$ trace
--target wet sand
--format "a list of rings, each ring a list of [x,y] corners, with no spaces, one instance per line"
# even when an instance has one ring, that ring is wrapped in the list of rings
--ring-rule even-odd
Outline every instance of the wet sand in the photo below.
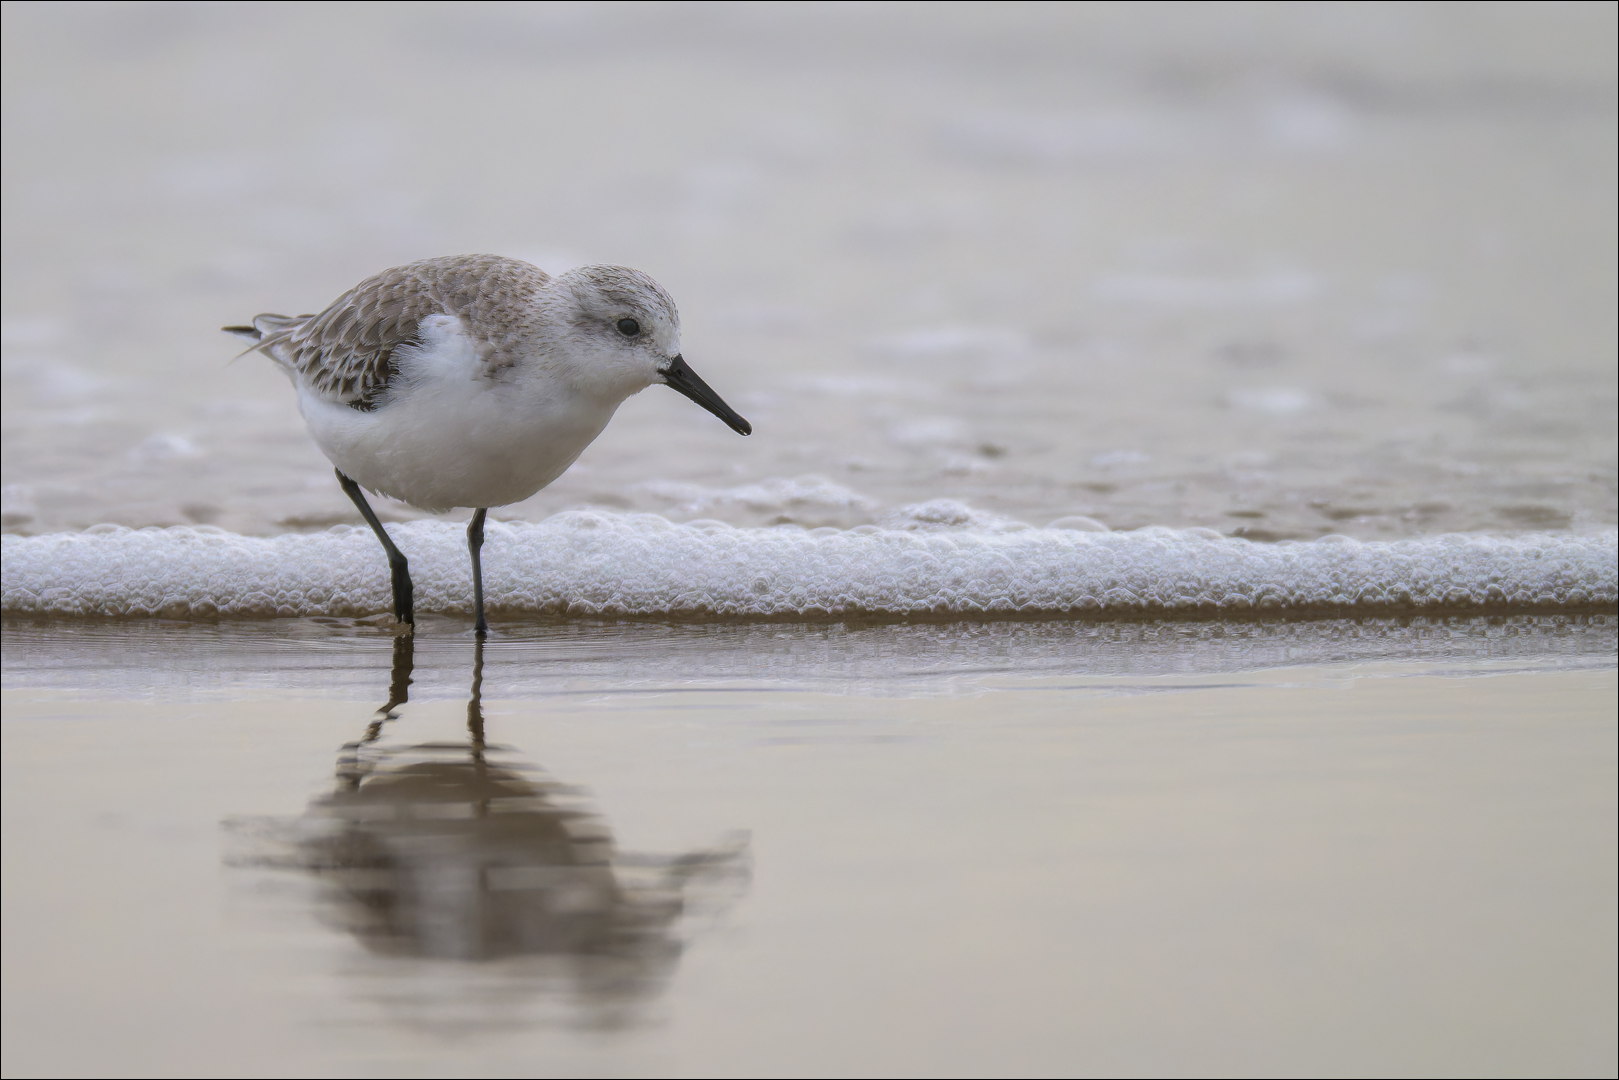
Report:
[[[522,681],[534,657],[491,650],[471,713],[472,643],[425,643],[415,698],[362,742],[391,676],[385,640],[362,650],[374,690],[261,645],[241,666],[280,670],[282,687],[170,685],[121,697],[86,677],[32,678],[42,653],[11,627],[4,699],[5,1072],[9,1075],[916,1075],[1463,1073],[1610,1073],[1615,1066],[1615,674],[1603,638],[1580,656],[1522,647],[1460,656],[1408,633],[1404,658],[1231,668],[1084,671],[1083,657],[1033,675],[955,659],[920,681],[862,679],[806,660],[795,673],[678,678],[654,660],[632,687],[575,665],[565,679]],[[448,866],[479,815],[375,787],[418,746],[415,776],[505,768],[507,824],[571,822],[570,852],[614,850],[612,861],[477,857],[468,892],[423,901],[427,871]],[[501,893],[552,898],[528,926],[554,936],[551,949],[501,945]],[[395,858],[334,871],[331,821],[352,837],[384,837]],[[610,946],[554,942],[569,917],[639,928]],[[852,650],[879,659],[904,628],[878,628]],[[384,835],[396,818],[435,832],[425,847]],[[565,871],[576,899],[521,890]],[[587,895],[606,866],[619,884],[594,908]],[[474,752],[468,717],[481,715],[487,744]],[[724,654],[724,631],[708,630],[707,655]]]

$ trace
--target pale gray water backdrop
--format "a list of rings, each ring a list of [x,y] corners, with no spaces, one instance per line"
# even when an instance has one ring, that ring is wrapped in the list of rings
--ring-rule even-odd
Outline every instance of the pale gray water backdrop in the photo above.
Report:
[[[562,481],[496,516],[534,520],[568,507],[647,510],[674,518],[847,527],[941,496],[1035,525],[1078,514],[1115,528],[1200,526],[1265,539],[1611,527],[1615,522],[1614,14],[1611,5],[1529,6],[614,6],[9,5],[6,10],[4,529],[17,532],[196,523],[261,535],[359,521],[306,434],[283,376],[216,330],[262,311],[315,312],[368,273],[427,255],[491,250],[557,269],[587,261],[633,264],[664,282],[682,307],[686,355],[757,427],[746,443],[675,395],[655,388],[632,400]]]

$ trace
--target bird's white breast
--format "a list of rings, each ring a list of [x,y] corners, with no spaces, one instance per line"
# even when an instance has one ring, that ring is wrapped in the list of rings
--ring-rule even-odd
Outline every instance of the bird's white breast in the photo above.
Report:
[[[556,479],[604,428],[623,398],[604,400],[580,392],[538,356],[514,367],[490,373],[457,316],[435,315],[421,322],[418,345],[395,351],[396,373],[375,411],[361,412],[299,386],[300,407],[319,447],[338,468],[365,487],[428,510],[499,506],[521,501]]]

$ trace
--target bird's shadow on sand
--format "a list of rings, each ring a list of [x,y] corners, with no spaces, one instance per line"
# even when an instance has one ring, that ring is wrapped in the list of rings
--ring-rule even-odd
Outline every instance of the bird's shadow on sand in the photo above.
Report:
[[[481,703],[485,641],[474,641],[466,741],[387,745],[384,736],[409,698],[415,647],[412,634],[394,641],[388,699],[358,738],[339,749],[334,785],[295,817],[227,818],[227,864],[243,871],[293,872],[315,882],[319,917],[364,947],[357,961],[345,966],[359,996],[379,1002],[393,1019],[449,1033],[550,1022],[598,1029],[634,1026],[673,975],[697,922],[711,924],[750,887],[751,863],[747,835],[731,834],[713,847],[674,855],[635,855],[617,851],[609,822],[586,806],[582,791],[555,781],[507,747],[487,742]]]

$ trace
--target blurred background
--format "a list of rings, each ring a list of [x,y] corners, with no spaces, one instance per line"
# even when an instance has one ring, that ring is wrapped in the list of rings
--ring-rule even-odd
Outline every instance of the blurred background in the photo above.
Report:
[[[218,328],[265,311],[314,312],[378,269],[425,256],[488,250],[557,270],[589,261],[633,265],[660,279],[681,305],[686,356],[756,427],[745,443],[681,398],[655,389],[634,399],[562,481],[497,517],[533,518],[580,505],[746,524],[853,525],[920,513],[962,524],[1206,527],[1263,541],[1338,533],[1381,539],[1455,530],[1598,529],[1615,523],[1615,9],[1613,4],[323,4],[9,3],[4,8],[4,529],[12,532],[196,523],[259,535],[357,521],[298,417],[292,390],[264,358],[241,358]]]

